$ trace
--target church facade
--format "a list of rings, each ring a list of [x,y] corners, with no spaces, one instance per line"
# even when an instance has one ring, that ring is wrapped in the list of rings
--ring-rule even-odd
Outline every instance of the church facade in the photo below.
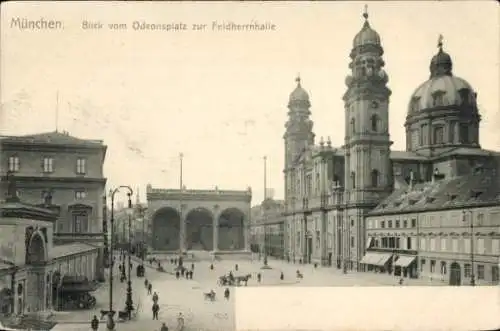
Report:
[[[410,189],[428,183],[448,184],[456,179],[469,185],[462,189],[464,196],[445,207],[460,213],[472,203],[470,199],[476,199],[474,203],[483,203],[488,210],[500,205],[499,153],[482,149],[479,142],[479,124],[481,120],[477,104],[477,94],[468,82],[452,74],[452,57],[444,51],[441,39],[437,53],[430,61],[430,79],[420,85],[410,97],[406,123],[406,151],[393,150],[389,129],[389,110],[391,91],[388,86],[389,77],[384,68],[383,50],[380,35],[371,27],[365,12],[363,28],[355,36],[350,54],[350,74],[346,79],[347,88],[343,96],[345,112],[345,140],[342,146],[335,148],[329,138],[316,143],[310,109],[311,101],[299,77],[295,90],[290,94],[284,138],[285,156],[284,172],[285,194],[284,246],[285,258],[298,263],[316,263],[350,270],[365,271],[370,264],[365,256],[373,240],[368,237],[367,220],[370,215],[379,219],[384,218],[385,212],[383,206],[387,199],[401,199],[409,194]],[[468,180],[471,175],[488,178],[489,191],[477,200],[472,192],[481,190],[477,187],[483,185],[480,179]],[[420,206],[419,213],[430,207],[418,201],[429,199],[432,191],[422,191],[414,205]],[[500,227],[499,218],[488,223],[493,227]],[[407,213],[403,207],[396,213]],[[437,222],[428,226],[441,227]],[[421,239],[415,234],[414,243]],[[498,257],[500,252],[492,252]]]

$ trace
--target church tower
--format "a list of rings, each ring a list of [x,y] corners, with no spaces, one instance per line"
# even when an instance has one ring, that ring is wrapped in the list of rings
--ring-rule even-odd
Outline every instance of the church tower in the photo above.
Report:
[[[297,195],[298,186],[296,181],[300,179],[295,177],[294,164],[295,160],[299,157],[310,147],[314,144],[314,139],[315,135],[312,131],[313,123],[310,119],[310,102],[308,93],[302,88],[300,76],[296,78],[297,85],[293,92],[290,94],[288,106],[288,120],[285,125],[286,130],[284,135],[285,151],[285,167],[284,171],[285,183],[285,201],[288,202],[290,197]]]
[[[365,22],[360,32],[355,36],[352,49],[350,54],[351,62],[349,66],[351,73],[346,79],[347,90],[343,97],[345,108],[345,200],[347,206],[344,221],[344,260],[348,269],[357,269],[365,249],[365,226],[364,221],[365,215],[390,193],[392,184],[390,154],[389,118],[388,109],[391,92],[387,86],[388,77],[384,69],[383,51],[379,34],[372,29],[368,21],[368,15],[366,5],[364,15]]]

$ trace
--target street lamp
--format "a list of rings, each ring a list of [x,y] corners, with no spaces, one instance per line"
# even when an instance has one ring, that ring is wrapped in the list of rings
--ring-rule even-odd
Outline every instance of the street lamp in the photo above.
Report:
[[[131,202],[130,197],[133,192],[131,188],[127,186],[120,186],[114,190],[110,190],[111,202],[111,217],[110,224],[111,222],[110,231],[111,232],[110,239],[109,251],[110,251],[109,257],[110,261],[109,276],[109,283],[110,287],[109,294],[109,308],[107,324],[107,330],[112,331],[115,329],[115,323],[113,319],[115,312],[113,309],[113,280],[114,258],[114,248],[113,244],[114,240],[114,229],[115,231],[114,222],[114,195],[118,192],[120,188],[124,188],[128,189],[130,194],[128,194],[129,198],[129,207],[131,206]]]
[[[469,213],[470,217],[470,223],[469,221],[470,231],[470,249],[471,269],[471,277],[470,284],[471,286],[475,286],[475,278],[474,265],[475,261],[474,252],[474,230],[473,211],[471,210],[464,210],[463,213],[463,220],[465,223],[466,219],[466,214]]]
[[[128,207],[126,210],[128,217],[128,227],[129,231],[128,232],[129,236],[128,241],[128,279],[127,283],[126,306],[126,312],[127,310],[129,321],[131,318],[131,312],[134,310],[132,296],[131,273],[132,265],[131,261],[132,241],[132,226],[131,221],[133,212],[131,198],[133,192],[130,188],[130,192],[127,193],[128,197]]]

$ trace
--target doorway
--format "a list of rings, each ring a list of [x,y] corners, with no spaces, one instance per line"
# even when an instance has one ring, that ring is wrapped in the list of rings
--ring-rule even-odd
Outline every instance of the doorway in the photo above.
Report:
[[[449,285],[452,286],[460,286],[461,284],[461,268],[460,266],[457,262],[453,262],[450,266],[450,272]]]

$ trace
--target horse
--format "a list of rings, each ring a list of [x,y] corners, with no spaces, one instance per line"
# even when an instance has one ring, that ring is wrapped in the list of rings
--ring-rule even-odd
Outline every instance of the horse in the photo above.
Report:
[[[251,274],[247,274],[243,276],[239,276],[235,277],[235,279],[238,285],[240,282],[244,282],[246,287],[248,282],[248,281],[251,277]]]
[[[215,299],[216,293],[214,291],[210,291],[210,292],[203,293],[205,301],[206,300],[214,301]]]

